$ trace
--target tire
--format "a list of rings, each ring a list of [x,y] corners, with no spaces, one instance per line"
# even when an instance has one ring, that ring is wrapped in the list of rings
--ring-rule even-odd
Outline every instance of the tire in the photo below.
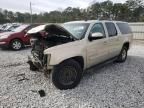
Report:
[[[15,39],[11,41],[10,46],[11,49],[16,51],[22,49],[23,45],[22,41],[18,39]]]
[[[52,81],[56,88],[60,89],[61,90],[71,89],[74,88],[79,84],[82,77],[82,73],[83,73],[82,69],[79,63],[76,61],[72,59],[70,60],[65,61],[58,65],[54,67],[52,74],[51,72],[52,77]]]
[[[127,51],[128,51],[127,47],[123,46],[122,50],[121,50],[120,54],[117,59],[116,61],[120,63],[122,63],[126,61],[127,57]]]

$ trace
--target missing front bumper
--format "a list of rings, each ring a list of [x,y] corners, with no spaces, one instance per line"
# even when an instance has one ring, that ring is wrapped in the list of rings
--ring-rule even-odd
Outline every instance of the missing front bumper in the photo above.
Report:
[[[53,66],[47,65],[47,61],[45,60],[44,59],[45,64],[43,64],[40,60],[36,60],[33,56],[28,56],[28,62],[27,62],[30,66],[30,70],[35,71],[48,72],[52,70],[53,68]]]

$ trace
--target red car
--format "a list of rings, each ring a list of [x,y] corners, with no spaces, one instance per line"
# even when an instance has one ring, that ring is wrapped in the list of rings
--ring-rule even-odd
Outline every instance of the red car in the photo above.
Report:
[[[10,48],[14,50],[18,50],[22,49],[25,45],[30,45],[30,37],[25,35],[27,31],[34,27],[39,26],[37,25],[22,25],[12,31],[10,32],[5,32],[0,34],[0,47],[5,48]]]

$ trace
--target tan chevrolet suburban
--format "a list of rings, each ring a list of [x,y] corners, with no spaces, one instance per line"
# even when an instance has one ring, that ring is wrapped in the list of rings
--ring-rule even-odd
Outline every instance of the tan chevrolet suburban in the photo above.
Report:
[[[62,89],[71,89],[77,86],[79,83],[82,77],[83,73],[84,70],[89,68],[93,66],[104,62],[113,59],[118,62],[123,62],[126,60],[127,56],[127,51],[129,50],[132,40],[132,33],[128,23],[119,21],[90,20],[88,21],[73,21],[58,25],[59,24],[54,24],[42,25],[32,29],[27,33],[31,35],[31,43],[32,47],[31,56],[28,57],[28,62],[30,66],[30,70],[35,71],[41,71],[50,73],[51,78],[53,83],[57,88]]]

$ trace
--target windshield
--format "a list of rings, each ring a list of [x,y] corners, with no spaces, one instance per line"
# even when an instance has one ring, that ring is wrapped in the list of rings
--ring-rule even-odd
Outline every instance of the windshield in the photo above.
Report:
[[[82,39],[84,36],[89,26],[89,23],[70,23],[72,24],[68,23],[70,24],[66,23],[66,24],[61,25],[75,37],[78,39]]]
[[[16,25],[14,26],[12,26],[7,29],[8,31],[12,31],[18,27],[20,26]]]
[[[27,25],[22,25],[13,30],[12,31],[16,32],[20,32],[26,28],[27,27],[29,26]]]

